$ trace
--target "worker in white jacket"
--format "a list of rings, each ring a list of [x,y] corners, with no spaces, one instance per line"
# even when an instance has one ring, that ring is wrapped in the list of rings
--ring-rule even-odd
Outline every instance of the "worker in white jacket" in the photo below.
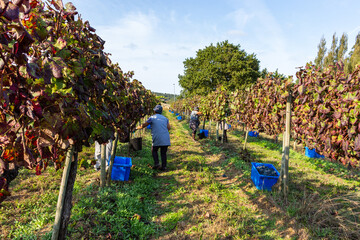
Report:
[[[101,167],[101,146],[96,140],[95,143],[95,156],[96,164],[94,166],[95,170],[99,171]],[[112,140],[110,139],[108,143],[106,143],[106,163],[111,155],[112,144]]]

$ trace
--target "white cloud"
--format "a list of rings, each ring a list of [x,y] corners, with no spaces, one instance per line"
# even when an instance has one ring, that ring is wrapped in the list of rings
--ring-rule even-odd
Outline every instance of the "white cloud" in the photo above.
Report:
[[[236,28],[238,28],[242,29],[246,26],[249,21],[253,16],[253,14],[248,14],[246,10],[241,8],[236,10],[235,11],[228,14],[227,17],[227,18],[232,20],[233,21],[234,21]]]
[[[132,50],[135,46],[139,47],[145,43],[155,34],[158,23],[158,19],[153,13],[145,14],[139,12],[137,13],[131,13],[114,22],[112,25],[100,26],[99,29],[98,34],[104,38],[106,42],[105,47],[110,50],[115,51],[124,49],[124,46],[130,47]]]
[[[178,74],[183,73],[183,61],[188,57],[193,55],[194,47],[199,45],[194,40],[188,43],[184,43],[181,37],[176,38],[163,29],[168,20],[163,20],[158,17],[152,12],[147,14],[139,12],[127,14],[110,25],[99,27],[97,34],[105,40],[105,51],[111,53],[111,58],[113,62],[117,62],[124,71],[134,71],[134,77],[143,83],[146,88],[156,91],[163,92],[173,92],[174,84],[176,84],[176,92],[180,94],[180,88],[178,84]],[[178,34],[180,30],[174,29],[174,34]],[[174,19],[175,21],[175,12],[173,12]]]
[[[234,37],[239,36],[245,36],[246,34],[244,31],[240,30],[231,30],[226,33],[230,36],[236,36]]]
[[[129,44],[124,46],[124,48],[128,48],[132,50],[134,50],[138,48],[138,46],[136,44],[132,43]]]
[[[266,68],[270,71],[274,71],[278,68],[281,73],[288,75],[292,75],[296,72],[293,71],[295,64],[288,50],[287,40],[288,36],[284,33],[280,23],[276,19],[263,1],[255,0],[256,1],[245,2],[245,6],[243,6],[229,14],[227,17],[232,23],[234,27],[226,33],[230,40],[240,43],[242,48],[248,53],[255,53],[260,62],[261,68]]]

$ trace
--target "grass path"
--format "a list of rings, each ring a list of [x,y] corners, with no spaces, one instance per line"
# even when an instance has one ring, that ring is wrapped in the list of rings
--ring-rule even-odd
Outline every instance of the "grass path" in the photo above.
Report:
[[[331,162],[306,158],[303,154],[291,151],[290,156],[290,176],[289,197],[284,201],[278,186],[274,186],[272,192],[265,192],[257,190],[251,181],[251,161],[271,163],[280,170],[281,149],[279,145],[264,137],[248,139],[247,152],[241,151],[244,133],[236,130],[228,133],[229,143],[222,144],[210,139],[192,140],[190,130],[186,121],[178,122],[173,114],[166,112],[172,126],[171,135],[172,144],[168,153],[168,171],[164,172],[154,170],[149,167],[153,164],[151,153],[151,137],[148,130],[143,135],[143,151],[129,152],[126,144],[120,144],[116,156],[130,156],[134,165],[131,171],[129,182],[114,182],[103,190],[99,188],[100,173],[95,171],[90,163],[93,158],[94,147],[86,148],[79,155],[79,168],[73,194],[73,206],[68,231],[69,239],[256,239],[360,239],[360,218],[356,212],[360,212],[360,191],[359,173],[347,169]],[[12,195],[0,205],[0,239],[36,239],[49,240],[54,219],[59,186],[62,172],[49,167],[42,175],[36,176],[35,171],[22,169],[18,177],[11,184]]]
[[[354,173],[335,163],[320,159],[309,159],[302,154],[291,150],[290,155],[290,179],[289,194],[286,200],[282,197],[279,186],[274,186],[272,193],[258,191],[250,180],[251,168],[250,161],[271,163],[280,170],[281,152],[280,144],[276,144],[266,138],[250,138],[246,152],[241,151],[243,141],[242,132],[234,131],[229,133],[229,143],[221,144],[209,139],[204,139],[194,142],[191,138],[190,130],[185,122],[177,122],[173,116],[169,116],[174,129],[171,135],[172,143],[170,155],[170,171],[166,173],[160,173],[161,177],[173,176],[177,184],[177,188],[172,194],[160,200],[162,205],[171,207],[171,213],[157,217],[160,222],[165,225],[174,220],[167,234],[160,235],[160,239],[333,239],[356,239],[360,228],[358,216],[351,224],[347,223],[344,217],[350,213],[352,219],[359,208],[360,198],[358,193],[360,188],[359,173]],[[342,216],[334,214],[338,209],[347,209]],[[342,199],[340,204],[331,199]]]
[[[236,148],[230,144],[223,146],[206,139],[194,142],[191,138],[190,131],[187,127],[185,122],[177,122],[175,118],[169,117],[173,128],[171,135],[172,143],[169,154],[169,172],[159,173],[158,177],[167,178],[172,176],[177,184],[175,191],[166,197],[159,199],[159,204],[170,211],[157,219],[161,224],[170,226],[167,233],[161,236],[157,236],[157,239],[294,239],[301,235],[304,240],[308,235],[307,230],[298,225],[294,220],[289,219],[283,211],[274,203],[269,202],[265,194],[257,190],[252,184],[250,178],[250,165],[242,159]]]

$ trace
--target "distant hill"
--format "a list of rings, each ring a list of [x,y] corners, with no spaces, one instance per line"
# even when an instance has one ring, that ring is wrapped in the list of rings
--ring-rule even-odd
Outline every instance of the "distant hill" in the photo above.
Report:
[[[172,101],[173,101],[174,97],[174,94],[166,93],[152,92],[153,93],[157,96],[162,97],[163,97],[163,101],[167,102]],[[180,95],[175,95],[175,99],[176,98]]]

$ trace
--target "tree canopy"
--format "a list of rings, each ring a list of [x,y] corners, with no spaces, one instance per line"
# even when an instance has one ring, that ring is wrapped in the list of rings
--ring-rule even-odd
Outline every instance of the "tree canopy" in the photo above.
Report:
[[[214,91],[218,85],[223,85],[226,89],[231,90],[239,89],[251,83],[255,82],[260,75],[259,68],[259,61],[254,54],[248,54],[243,50],[240,49],[240,45],[236,45],[229,43],[227,40],[219,43],[217,43],[215,47],[213,44],[197,51],[195,58],[187,58],[184,62],[184,75],[179,75],[179,84],[184,90],[185,95],[207,95],[210,91]]]
[[[326,47],[326,41],[324,37],[325,36],[323,36],[320,41],[319,45],[318,46],[318,52],[317,56],[314,61],[317,68],[321,67],[321,69],[324,63],[324,57],[327,50]]]
[[[359,32],[356,37],[355,43],[353,47],[352,46],[352,50],[349,54],[348,60],[347,63],[347,72],[351,72],[355,69],[356,65],[360,64],[360,32]]]
[[[326,45],[326,41],[324,37],[322,37],[318,46],[318,51],[317,56],[315,59],[315,66],[320,69],[325,69],[332,65],[336,64],[338,62],[344,63],[345,71],[346,73],[350,73],[354,70],[356,65],[360,64],[360,32],[356,37],[355,43],[350,52],[347,55],[348,45],[348,37],[344,32],[339,40],[339,42],[335,32],[332,38],[331,48],[327,51]]]

